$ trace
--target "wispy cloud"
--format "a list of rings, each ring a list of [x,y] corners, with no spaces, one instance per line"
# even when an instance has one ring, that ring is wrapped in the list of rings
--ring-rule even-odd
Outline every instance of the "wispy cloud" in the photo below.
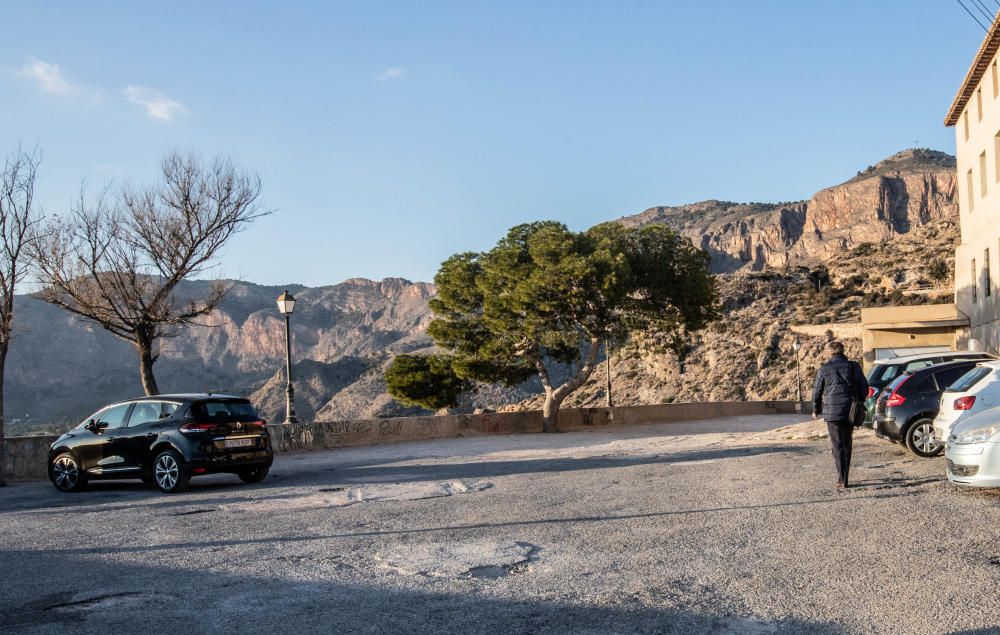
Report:
[[[389,67],[384,70],[375,77],[376,81],[381,82],[402,79],[407,75],[407,67],[398,66],[396,67]]]
[[[30,57],[28,62],[17,71],[19,75],[30,79],[36,82],[40,90],[50,94],[67,97],[84,97],[92,99],[100,99],[100,93],[87,88],[68,79],[57,64],[50,63]]]
[[[135,85],[129,85],[121,92],[129,102],[144,107],[149,118],[165,121],[170,121],[179,115],[183,114],[186,110],[183,104],[166,96],[151,88]]]

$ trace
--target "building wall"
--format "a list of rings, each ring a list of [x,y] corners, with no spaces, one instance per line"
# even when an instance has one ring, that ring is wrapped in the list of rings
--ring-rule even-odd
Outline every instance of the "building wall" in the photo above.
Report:
[[[955,126],[961,235],[961,244],[956,250],[955,304],[970,320],[969,337],[980,341],[980,348],[996,353],[1000,351],[1000,296],[997,279],[1000,274],[1000,155],[1000,73],[995,68],[999,61],[994,57]]]

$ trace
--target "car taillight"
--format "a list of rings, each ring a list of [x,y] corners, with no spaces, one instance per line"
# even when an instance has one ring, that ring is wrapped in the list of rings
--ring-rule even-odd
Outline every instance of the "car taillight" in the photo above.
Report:
[[[868,398],[874,397],[877,392],[877,389],[873,387],[869,387],[868,392]]]
[[[975,402],[976,398],[975,396],[965,396],[959,398],[954,401],[953,406],[953,410],[970,410],[973,406]]]
[[[205,423],[189,422],[181,425],[179,429],[182,432],[205,432],[215,428],[217,424],[211,423]]]
[[[894,407],[902,405],[907,399],[894,391],[889,397],[886,403],[886,405],[890,407]]]

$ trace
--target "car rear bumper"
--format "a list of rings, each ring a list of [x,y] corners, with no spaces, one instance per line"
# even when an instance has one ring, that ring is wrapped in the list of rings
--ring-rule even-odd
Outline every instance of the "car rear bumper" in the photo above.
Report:
[[[874,424],[873,428],[877,436],[881,438],[885,438],[897,441],[900,437],[900,430],[895,418],[888,416],[876,414],[873,420]]]
[[[993,488],[1000,487],[1000,444],[987,442],[978,444],[949,445],[945,451],[948,480],[957,485],[975,487]]]
[[[273,453],[270,448],[241,452],[233,452],[216,455],[205,455],[187,460],[187,466],[194,474],[205,474],[223,472],[231,472],[237,470],[269,466],[273,463]]]

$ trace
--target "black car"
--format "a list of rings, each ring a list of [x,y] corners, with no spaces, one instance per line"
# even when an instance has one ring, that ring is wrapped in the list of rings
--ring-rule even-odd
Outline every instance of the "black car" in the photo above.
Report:
[[[943,444],[933,438],[933,421],[938,413],[941,394],[949,386],[977,364],[977,360],[964,360],[944,363],[901,374],[884,389],[876,402],[873,427],[877,436],[902,443],[918,456],[925,457],[937,456],[943,449]]]
[[[265,478],[273,461],[273,453],[266,425],[248,399],[226,395],[204,394],[180,394],[148,397],[115,403],[102,408],[52,444],[49,456],[49,476],[55,486],[65,492],[81,491],[93,479],[140,479],[167,492],[183,492],[192,476],[221,472],[234,473],[246,483],[260,482]]]

